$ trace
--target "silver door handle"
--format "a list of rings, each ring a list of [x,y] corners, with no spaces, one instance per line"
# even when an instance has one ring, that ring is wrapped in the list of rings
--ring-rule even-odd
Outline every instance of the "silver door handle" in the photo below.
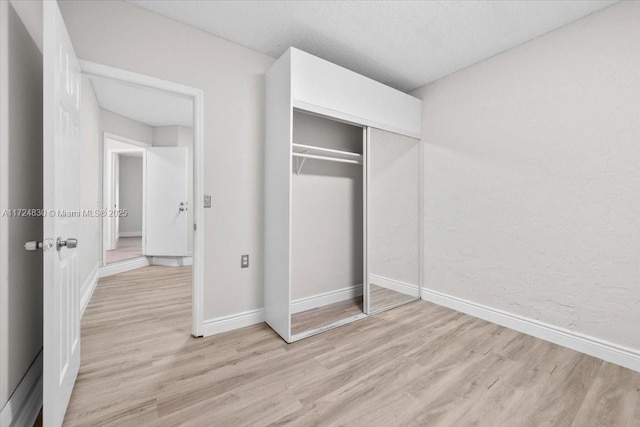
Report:
[[[61,239],[63,238],[58,237],[56,246],[58,251],[63,247],[68,247],[66,248],[72,249],[77,247],[77,239],[73,238],[69,238],[65,240]]]

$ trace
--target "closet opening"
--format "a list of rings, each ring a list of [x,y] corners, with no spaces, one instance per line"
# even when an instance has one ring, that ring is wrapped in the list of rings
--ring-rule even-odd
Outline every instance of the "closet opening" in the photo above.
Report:
[[[316,333],[365,316],[364,293],[365,224],[364,211],[366,193],[365,188],[365,133],[362,127],[345,123],[300,111],[294,109],[291,174],[291,333],[294,340]]]

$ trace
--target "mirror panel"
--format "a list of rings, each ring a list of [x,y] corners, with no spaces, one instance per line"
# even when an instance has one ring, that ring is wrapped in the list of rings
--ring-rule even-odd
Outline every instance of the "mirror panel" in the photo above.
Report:
[[[420,163],[419,140],[385,131],[369,128],[367,151],[368,160],[367,261],[368,275],[367,279],[368,305],[366,312],[370,314],[385,310],[415,300],[419,298],[420,264],[420,205]]]

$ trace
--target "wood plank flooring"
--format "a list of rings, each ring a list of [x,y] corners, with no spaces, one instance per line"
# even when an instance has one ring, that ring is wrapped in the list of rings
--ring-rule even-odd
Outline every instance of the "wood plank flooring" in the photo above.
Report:
[[[126,260],[136,258],[142,256],[142,237],[119,237],[116,249],[106,251],[106,262],[109,264]]]
[[[363,298],[362,296],[355,298],[335,303],[291,315],[291,331],[292,335],[318,328],[328,325],[334,322],[349,318],[356,315],[363,313]]]
[[[416,298],[381,286],[370,284],[371,291],[370,300],[370,312],[375,312],[382,309],[415,300]]]
[[[640,374],[514,331],[421,300],[288,345],[263,323],[213,337],[196,339],[189,336],[191,320],[190,268],[148,267],[101,280],[82,320],[82,366],[65,420],[67,426],[256,426],[279,425],[306,426],[537,426],[541,425],[578,426],[640,426]]]

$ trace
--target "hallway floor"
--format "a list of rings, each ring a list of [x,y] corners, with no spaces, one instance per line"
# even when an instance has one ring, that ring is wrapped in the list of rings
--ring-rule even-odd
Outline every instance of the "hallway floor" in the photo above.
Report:
[[[142,237],[138,236],[139,237],[120,237],[118,240],[117,246],[115,250],[108,250],[106,254],[106,262],[109,264],[135,258],[142,256]]]

